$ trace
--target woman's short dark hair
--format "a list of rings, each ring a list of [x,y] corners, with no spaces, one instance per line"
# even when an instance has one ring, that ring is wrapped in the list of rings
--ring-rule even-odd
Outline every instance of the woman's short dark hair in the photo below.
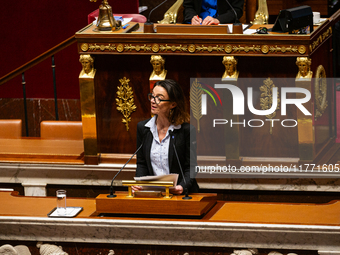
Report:
[[[190,122],[190,116],[187,111],[186,99],[181,86],[175,81],[170,79],[164,79],[166,80],[162,80],[155,83],[154,87],[159,86],[163,87],[167,92],[169,96],[169,100],[176,103],[176,106],[170,114],[168,118],[171,124],[178,125],[183,123],[184,122]]]

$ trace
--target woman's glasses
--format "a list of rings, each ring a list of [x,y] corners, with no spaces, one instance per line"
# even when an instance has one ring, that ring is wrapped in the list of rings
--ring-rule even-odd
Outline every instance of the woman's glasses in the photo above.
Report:
[[[169,100],[165,100],[161,99],[157,96],[153,96],[152,93],[149,93],[148,96],[148,100],[151,101],[151,99],[154,99],[154,102],[157,104],[159,104],[163,101],[171,101]]]

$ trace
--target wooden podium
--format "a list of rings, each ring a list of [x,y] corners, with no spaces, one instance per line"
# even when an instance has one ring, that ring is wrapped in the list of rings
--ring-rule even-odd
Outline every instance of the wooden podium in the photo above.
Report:
[[[133,215],[138,216],[138,215],[159,216],[186,217],[199,218],[205,215],[217,202],[217,194],[206,194],[202,193],[198,194],[189,194],[193,198],[190,200],[183,200],[181,195],[174,195],[171,199],[157,198],[129,198],[127,192],[122,192],[117,194],[117,197],[108,199],[107,194],[100,194],[96,199],[96,215],[114,215],[129,216]]]

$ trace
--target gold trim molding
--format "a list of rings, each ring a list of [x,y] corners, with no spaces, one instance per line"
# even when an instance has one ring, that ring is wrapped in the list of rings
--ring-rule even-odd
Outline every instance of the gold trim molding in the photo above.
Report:
[[[137,107],[134,104],[134,94],[132,89],[129,85],[130,80],[125,77],[124,78],[119,80],[122,86],[118,86],[117,89],[118,89],[116,93],[117,93],[116,103],[117,107],[116,109],[121,112],[123,116],[122,123],[125,123],[126,129],[128,132],[129,130],[129,122],[131,122],[131,113],[135,111]]]
[[[233,45],[227,44],[207,45],[201,44],[203,45],[190,44],[186,45],[178,44],[180,45],[170,44],[159,44],[155,43],[151,45],[152,44],[131,45],[133,44],[112,44],[82,43],[79,48],[84,52],[98,52],[103,51],[114,52],[123,53],[121,52],[162,53],[179,53],[188,52],[193,54],[196,53],[222,53],[220,54],[228,53],[226,54],[235,53],[258,53],[267,54],[269,53],[274,54],[283,53],[281,54],[290,53],[298,53],[302,55],[306,53],[306,47],[303,45],[277,46],[279,45]]]
[[[311,52],[315,50],[323,41],[332,35],[332,27],[329,27],[326,31],[310,44],[309,47]]]

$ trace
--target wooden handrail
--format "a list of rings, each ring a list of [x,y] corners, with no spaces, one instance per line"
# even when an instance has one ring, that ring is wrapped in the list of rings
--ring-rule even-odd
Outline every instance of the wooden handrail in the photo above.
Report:
[[[0,78],[0,85],[4,84],[5,83],[19,75],[20,75],[27,70],[55,54],[65,48],[71,45],[76,42],[75,36],[73,34],[73,36],[67,39],[54,47],[35,58],[23,65],[11,72],[4,76]]]
[[[334,26],[334,24],[340,21],[340,9],[334,13],[329,19],[331,23],[332,26]]]

